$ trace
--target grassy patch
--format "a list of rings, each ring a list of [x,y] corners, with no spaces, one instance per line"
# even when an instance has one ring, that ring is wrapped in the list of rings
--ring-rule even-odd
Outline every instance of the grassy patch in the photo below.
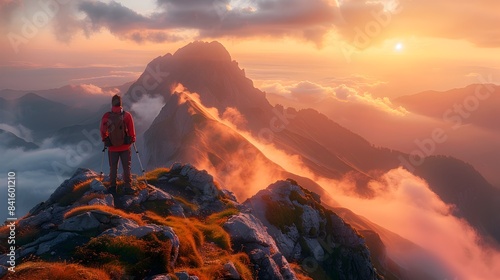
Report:
[[[124,218],[130,219],[134,221],[140,225],[144,225],[144,223],[140,215],[137,214],[127,213],[123,211],[109,206],[101,205],[90,205],[88,206],[84,206],[76,207],[65,213],[64,218],[67,219],[71,217],[76,216],[83,213],[91,211],[100,211],[114,215],[120,216]]]
[[[158,180],[158,178],[169,173],[171,169],[167,168],[162,167],[164,168],[158,168],[152,171],[146,172],[146,174],[137,178],[138,181],[143,181],[145,178],[148,182],[149,183],[156,183]]]
[[[204,242],[204,237],[202,232],[194,226],[192,219],[182,218],[170,216],[171,217],[164,218],[152,212],[147,212],[146,217],[155,223],[172,227],[172,228],[178,237],[180,242],[179,253],[179,260],[180,264],[190,267],[201,267],[203,264],[203,260],[199,252],[199,249]]]
[[[216,224],[222,226],[230,217],[239,213],[240,212],[238,209],[234,208],[229,208],[227,209],[210,215],[207,219],[207,223],[212,224]]]
[[[173,196],[173,197],[177,202],[181,203],[184,210],[188,211],[193,212],[197,211],[199,207],[195,204],[190,202],[186,199],[180,196]]]
[[[58,202],[60,206],[67,206],[72,204],[80,199],[84,194],[86,192],[90,190],[90,184],[93,180],[94,179],[90,179],[85,181],[78,184],[74,185],[72,191],[66,194],[61,198],[60,198]]]
[[[198,268],[191,268],[187,267],[178,269],[183,270],[187,272],[191,275],[195,275],[201,280],[225,279],[224,271],[223,265],[231,261],[240,275],[242,280],[249,280],[254,279],[252,272],[250,268],[251,264],[249,258],[246,254],[242,253],[231,255],[224,250],[225,254],[217,256],[217,261],[212,264],[207,264],[202,267]]]
[[[150,234],[140,239],[133,236],[121,236],[115,237],[107,236],[103,236],[91,239],[91,241],[77,249],[75,254],[75,258],[90,266],[100,266],[103,270],[107,271],[111,274],[118,275],[125,273],[143,278],[151,273],[155,274],[168,272],[174,270],[169,265],[169,258],[171,254],[172,245],[170,240],[163,238],[159,238],[157,234]]]
[[[195,223],[196,228],[202,231],[207,241],[213,242],[214,243],[221,248],[226,250],[230,250],[231,248],[231,240],[229,234],[220,226],[216,224],[203,224],[199,222]]]
[[[157,200],[155,201],[147,201],[142,204],[146,210],[147,211],[151,211],[161,216],[166,216],[170,214],[170,209],[173,205],[174,204],[170,201]]]
[[[79,279],[86,280],[97,279],[107,280],[111,279],[107,273],[101,269],[91,268],[83,266],[78,264],[60,263],[36,262],[25,262],[16,267],[16,273],[9,273],[4,279],[45,279],[68,280]]]
[[[203,264],[203,259],[200,253],[201,246],[206,242],[212,242],[218,247],[224,250],[230,250],[231,246],[231,240],[229,234],[217,223],[218,219],[214,218],[208,220],[204,223],[194,218],[183,218],[170,216],[166,218],[164,218],[152,212],[147,212],[146,217],[155,223],[172,227],[172,228],[179,238],[180,244],[180,265],[191,267],[201,267]],[[215,218],[218,214],[222,217],[226,216],[234,211],[227,211],[227,212],[212,214]]]

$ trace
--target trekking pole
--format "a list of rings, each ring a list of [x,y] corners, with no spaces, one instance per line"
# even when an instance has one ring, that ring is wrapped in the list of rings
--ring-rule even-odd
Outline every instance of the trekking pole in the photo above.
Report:
[[[102,151],[101,167],[100,172],[100,179],[102,183],[103,177],[103,165],[105,152],[107,148],[105,145]]]
[[[133,146],[134,148],[140,165],[141,170],[143,174],[145,183],[146,183],[146,187],[148,184],[145,173],[145,169],[143,167],[140,157],[138,150],[137,150],[135,142],[134,141]]]

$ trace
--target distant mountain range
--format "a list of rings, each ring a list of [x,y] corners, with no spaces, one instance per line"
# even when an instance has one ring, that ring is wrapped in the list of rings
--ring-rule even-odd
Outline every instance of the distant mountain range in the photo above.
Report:
[[[471,124],[495,130],[500,130],[500,124],[498,121],[500,114],[498,109],[500,105],[500,86],[492,84],[475,84],[462,88],[454,89],[442,92],[434,91],[428,91],[416,94],[404,96],[396,99],[395,102],[402,105],[407,109],[416,113],[439,119],[443,119],[451,123],[456,126]]]

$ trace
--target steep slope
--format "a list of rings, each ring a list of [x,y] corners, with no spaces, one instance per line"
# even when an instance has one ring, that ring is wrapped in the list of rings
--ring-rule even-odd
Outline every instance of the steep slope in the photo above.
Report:
[[[216,120],[214,115],[194,100],[186,93],[174,93],[169,99],[144,135],[144,140],[146,151],[144,158],[146,166],[150,169],[178,162],[188,162],[211,171],[222,184],[226,185],[242,199],[252,196],[265,182],[275,181],[282,178],[292,178],[319,194],[325,193],[321,187],[309,179],[298,176],[288,172],[270,160],[236,131]]]
[[[260,219],[253,213],[259,210],[251,205],[240,205],[231,193],[216,186],[211,175],[187,165],[174,164],[171,169],[162,168],[151,172],[139,180],[147,179],[150,184],[134,181],[135,194],[127,195],[108,191],[95,172],[87,169],[80,169],[54,192],[49,199],[33,208],[28,215],[15,223],[16,227],[23,229],[16,237],[16,273],[7,272],[10,249],[6,247],[9,230],[7,226],[0,228],[0,277],[7,275],[7,279],[28,279],[58,276],[67,279],[74,276],[74,270],[81,271],[80,279],[122,279],[126,278],[151,279],[175,277],[183,279],[311,279],[315,274],[300,266],[293,257],[288,259],[277,244],[278,233],[268,231]],[[361,236],[332,212],[328,212],[324,230],[335,237],[341,251],[340,258],[331,260],[343,264],[323,272],[326,279],[368,279],[380,279],[369,258],[370,254]],[[316,211],[321,209],[317,201],[319,197],[295,185],[283,181],[275,184],[284,184],[301,194],[301,203],[316,205]],[[279,211],[289,211],[288,205],[277,202],[268,202],[269,206]],[[62,266],[74,268],[60,271]]]

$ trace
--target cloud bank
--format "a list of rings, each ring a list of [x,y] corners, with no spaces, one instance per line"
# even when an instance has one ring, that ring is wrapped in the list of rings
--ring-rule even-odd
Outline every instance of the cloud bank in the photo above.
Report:
[[[312,0],[307,2],[299,0],[216,0],[212,1],[196,0],[183,1],[173,0],[155,0],[157,8],[152,14],[144,15],[115,1],[58,1],[54,0],[47,3],[59,3],[57,12],[50,21],[53,30],[60,41],[68,42],[81,29],[87,36],[105,29],[121,39],[134,41],[138,43],[148,42],[173,42],[192,38],[251,37],[265,36],[278,37],[291,37],[312,42],[318,47],[322,47],[328,34],[334,34],[350,44],[362,49],[388,38],[399,37],[418,36],[465,40],[482,47],[500,47],[500,30],[496,27],[500,22],[497,12],[500,8],[500,2],[494,0],[464,1],[442,1],[438,2],[429,0],[418,1],[406,0]],[[39,1],[29,0],[23,1],[5,0],[0,2],[0,17],[4,27],[12,29],[19,25],[20,17],[25,14],[29,20],[36,11],[43,11]]]

